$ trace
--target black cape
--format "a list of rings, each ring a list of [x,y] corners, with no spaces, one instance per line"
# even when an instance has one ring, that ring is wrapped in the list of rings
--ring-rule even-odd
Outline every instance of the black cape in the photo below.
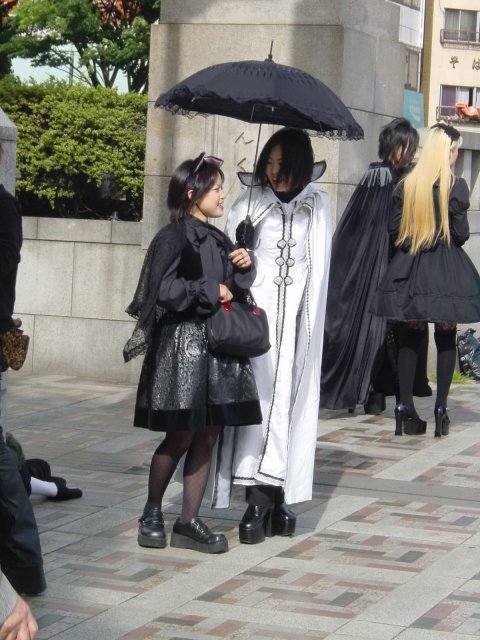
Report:
[[[386,270],[392,253],[388,226],[394,190],[403,173],[384,163],[372,163],[355,190],[335,231],[333,238],[325,328],[322,367],[320,407],[330,409],[354,408],[357,404],[365,404],[372,388],[388,395],[394,393],[394,356],[388,364],[386,339],[388,330],[386,318],[372,315],[369,310],[373,297]],[[415,395],[432,395],[424,372],[415,390]],[[374,380],[381,371],[382,386],[373,385]],[[420,365],[425,371],[426,357]],[[390,347],[396,338],[391,336]]]
[[[184,224],[176,223],[171,223],[160,230],[153,239],[146,254],[133,300],[125,311],[138,321],[137,322],[131,337],[127,342],[123,350],[124,361],[127,362],[136,357],[146,353],[151,341],[156,324],[163,311],[157,304],[158,292],[163,275],[176,256],[180,254],[186,242],[186,232]]]

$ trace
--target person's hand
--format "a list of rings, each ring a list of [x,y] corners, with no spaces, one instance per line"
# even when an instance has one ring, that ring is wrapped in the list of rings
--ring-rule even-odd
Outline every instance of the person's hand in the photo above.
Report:
[[[228,255],[233,265],[237,268],[242,269],[246,269],[250,267],[252,263],[251,258],[249,254],[246,249],[241,248],[235,250]]]
[[[32,614],[30,608],[23,599],[19,597],[16,605],[13,611],[4,621],[0,626],[0,640],[33,640],[38,632],[38,625]]]
[[[233,295],[226,285],[224,284],[220,284],[219,287],[220,287],[219,302],[223,304],[227,302],[229,302],[233,299]]]

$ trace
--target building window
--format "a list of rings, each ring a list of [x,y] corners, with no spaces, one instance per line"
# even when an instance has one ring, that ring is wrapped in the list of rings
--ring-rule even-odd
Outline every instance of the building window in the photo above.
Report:
[[[480,88],[444,85],[440,86],[440,103],[437,112],[437,120],[444,119],[459,120],[468,119],[479,120],[480,116],[479,107],[480,109]]]
[[[419,53],[415,51],[407,50],[406,61],[405,87],[412,90],[416,91],[418,87],[419,56]]]
[[[445,9],[445,26],[442,32],[442,42],[446,41],[466,43],[471,43],[479,42],[479,26],[480,12],[468,10],[452,9]]]

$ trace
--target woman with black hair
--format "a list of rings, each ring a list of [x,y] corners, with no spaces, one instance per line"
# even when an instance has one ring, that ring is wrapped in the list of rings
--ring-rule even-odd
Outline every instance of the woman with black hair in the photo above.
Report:
[[[208,350],[205,321],[223,304],[230,301],[251,285],[255,275],[250,256],[245,249],[235,249],[224,233],[208,223],[209,218],[216,219],[223,215],[223,173],[220,168],[222,161],[202,153],[197,159],[184,161],[175,171],[169,185],[167,202],[172,222],[158,232],[148,249],[133,302],[126,311],[138,320],[134,333],[124,348],[125,361],[146,352],[139,383],[134,420],[136,426],[167,433],[154,453],[151,462],[147,501],[139,523],[138,542],[141,546],[162,548],[167,546],[162,508],[164,493],[182,456],[186,454],[183,472],[183,494],[181,514],[174,524],[170,545],[210,553],[227,552],[228,544],[225,535],[211,532],[198,516],[209,473],[213,447],[223,426],[249,424],[262,418],[250,361],[245,358],[212,355]]]
[[[378,154],[381,161],[371,164],[356,188],[337,226],[333,238],[322,364],[320,407],[330,409],[354,409],[357,404],[363,404],[366,413],[378,414],[385,409],[385,396],[398,393],[396,374],[396,357],[398,337],[395,327],[388,325],[386,319],[371,315],[369,308],[377,287],[386,269],[393,249],[390,244],[388,224],[394,190],[401,177],[408,171],[418,144],[418,133],[405,118],[397,118],[381,129],[379,137]],[[422,336],[420,365],[417,372],[415,388],[417,396],[431,395],[425,371],[429,334],[425,331]]]
[[[278,131],[268,140],[259,157],[251,193],[247,190],[238,198],[228,216],[226,231],[231,238],[235,237],[237,227],[249,212],[254,229],[255,260],[257,275],[251,290],[258,304],[265,308],[269,320],[271,351],[251,360],[262,406],[263,422],[257,422],[237,432],[231,471],[234,483],[246,486],[247,509],[239,526],[240,542],[253,544],[263,541],[266,535],[293,535],[297,519],[287,505],[311,499],[318,416],[320,360],[322,345],[331,238],[330,202],[328,194],[309,183],[323,174],[325,163],[315,164],[310,138],[304,131],[286,128]]]

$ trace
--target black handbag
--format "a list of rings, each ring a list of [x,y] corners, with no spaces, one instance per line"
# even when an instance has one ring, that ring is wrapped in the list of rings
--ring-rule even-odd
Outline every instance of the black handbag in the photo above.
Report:
[[[211,316],[207,318],[206,326],[209,351],[215,355],[224,355],[240,357],[255,357],[265,354],[270,348],[268,322],[265,311],[253,303],[232,301],[224,304]]]

